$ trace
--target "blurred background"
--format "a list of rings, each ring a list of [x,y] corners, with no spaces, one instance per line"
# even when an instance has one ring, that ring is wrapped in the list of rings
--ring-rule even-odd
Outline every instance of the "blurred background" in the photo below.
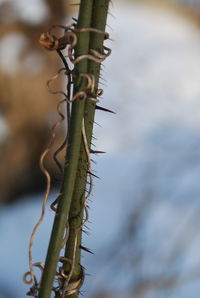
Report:
[[[96,180],[90,204],[90,213],[89,236],[84,236],[84,245],[93,251],[95,256],[83,254],[83,262],[88,274],[82,293],[87,298],[189,298],[196,298],[200,292],[200,182],[200,17],[200,0],[137,0],[122,1],[116,0],[111,3],[107,29],[113,40],[106,43],[113,49],[112,55],[104,64],[102,74],[105,81],[101,81],[104,94],[101,105],[115,111],[116,115],[107,114],[97,111],[94,135],[96,148],[108,153],[95,158],[97,164],[92,166],[101,180]],[[36,221],[40,216],[45,180],[39,169],[39,156],[46,146],[50,136],[50,127],[57,118],[56,107],[59,98],[48,93],[45,82],[54,75],[60,66],[59,58],[54,53],[46,51],[37,44],[40,34],[48,29],[51,24],[65,24],[71,22],[71,17],[77,14],[76,7],[68,5],[73,1],[61,0],[0,0],[0,159],[0,298],[17,298],[26,297],[27,288],[22,282],[22,274],[28,270],[28,243],[31,231]],[[36,236],[33,253],[35,262],[44,261],[54,214],[48,206],[45,219]],[[50,203],[59,191],[60,176],[50,154],[46,161],[46,165],[53,176],[53,186]],[[65,128],[59,128],[55,147],[62,142],[65,134]],[[55,88],[62,87],[62,78]]]

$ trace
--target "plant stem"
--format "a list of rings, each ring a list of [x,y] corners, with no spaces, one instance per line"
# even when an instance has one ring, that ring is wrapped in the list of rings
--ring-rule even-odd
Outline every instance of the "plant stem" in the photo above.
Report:
[[[43,274],[38,298],[48,298],[50,297],[54,279],[56,271],[56,267],[58,262],[65,229],[68,221],[68,216],[74,188],[79,158],[82,136],[81,132],[85,101],[73,101],[69,132],[69,143],[66,158],[63,181],[59,198],[57,211],[55,217],[49,245]],[[93,0],[82,0],[81,2],[77,27],[80,28],[89,27],[91,23],[91,17],[93,4]],[[83,32],[78,34],[78,42],[76,48],[76,56],[88,53],[89,47],[89,32]],[[87,60],[83,60],[75,67],[78,72],[87,72]],[[86,86],[86,81],[78,79],[76,82],[75,91],[82,89]]]
[[[78,168],[75,185],[69,216],[70,234],[67,242],[65,254],[67,258],[71,259],[73,255],[75,231],[77,227],[81,225],[83,218],[83,206],[82,202],[84,195],[86,187],[87,175],[87,160],[84,148],[83,141],[82,143]],[[92,15],[91,27],[104,31],[105,31],[109,0],[94,0]],[[93,127],[95,111],[95,105],[94,101],[87,99],[85,106],[84,116],[85,124],[85,129],[89,146],[91,145]],[[76,251],[76,256],[74,270],[72,277],[72,280],[77,280],[81,278],[80,253],[81,238],[82,238],[81,232],[80,230]],[[103,47],[104,35],[96,33],[91,33],[90,45],[89,49],[94,49],[101,53],[103,52]],[[95,92],[98,87],[100,68],[100,64],[89,60],[88,64],[87,73],[94,75],[95,79]],[[69,263],[64,264],[64,269],[66,273],[69,271]],[[66,297],[77,298],[78,294],[77,293]]]

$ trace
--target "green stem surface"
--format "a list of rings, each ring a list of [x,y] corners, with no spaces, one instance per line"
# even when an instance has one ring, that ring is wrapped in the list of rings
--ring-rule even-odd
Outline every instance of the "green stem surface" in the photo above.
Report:
[[[65,254],[66,257],[71,259],[73,255],[74,247],[74,239],[76,228],[82,223],[83,217],[83,204],[82,204],[86,187],[87,175],[87,158],[85,153],[84,146],[83,142],[82,142],[79,161],[78,168],[73,196],[69,214],[70,234],[67,242]],[[109,0],[93,0],[93,9],[92,14],[91,27],[104,31],[105,31],[108,10]],[[86,100],[84,112],[85,128],[87,139],[88,145],[91,146],[91,143],[93,127],[95,111],[95,102],[88,99]],[[82,234],[81,230],[79,233],[77,246],[76,251],[76,255],[74,271],[72,276],[72,280],[78,280],[81,276],[81,265],[80,267],[81,250],[80,249]],[[97,33],[91,33],[89,48],[94,49],[101,53],[103,52],[103,47],[104,35]],[[100,70],[100,64],[89,60],[88,62],[87,73],[94,75],[95,79],[95,91],[97,90],[98,86]],[[70,268],[69,264],[66,263],[64,266],[65,273],[69,272]],[[65,297],[77,298],[79,294],[75,294]]]
[[[38,298],[48,298],[51,296],[51,292],[56,271],[56,269],[59,258],[65,230],[68,219],[69,211],[72,199],[80,153],[80,148],[82,139],[82,135],[81,131],[82,127],[82,121],[84,114],[84,109],[85,101],[73,101],[69,132],[69,143],[67,151],[65,167],[63,181],[59,198],[58,208],[55,217],[52,231],[47,254],[44,271],[42,277],[41,285]],[[93,0],[82,0],[81,2],[77,27],[82,28],[89,27],[91,23],[91,19],[93,4]],[[85,32],[78,34],[78,42],[76,48],[76,56],[88,53],[89,47],[89,33]],[[78,72],[83,72],[87,73],[87,60],[82,60],[75,67]],[[75,92],[86,87],[86,80],[76,80]]]

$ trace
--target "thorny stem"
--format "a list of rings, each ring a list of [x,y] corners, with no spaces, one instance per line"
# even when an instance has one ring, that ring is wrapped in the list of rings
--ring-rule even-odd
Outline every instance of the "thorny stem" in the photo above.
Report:
[[[86,187],[87,175],[87,159],[85,151],[83,141],[82,143],[79,161],[74,190],[72,201],[70,209],[69,218],[70,232],[66,247],[65,256],[66,257],[71,259],[73,255],[74,244],[74,240],[76,229],[82,223],[83,217],[83,206],[82,202],[84,195]],[[105,31],[109,0],[94,0],[93,3],[92,19],[90,27]],[[85,125],[85,129],[87,137],[87,142],[90,146],[91,142],[92,134],[95,111],[95,102],[88,99],[86,100],[84,113]],[[81,231],[79,233],[76,252],[74,271],[72,276],[72,280],[76,280],[80,278],[81,270],[80,259]],[[101,53],[103,52],[103,46],[104,36],[96,33],[91,33],[90,44],[88,48],[96,50]],[[99,79],[100,69],[100,64],[93,61],[88,61],[87,73],[94,75],[95,79],[95,91],[97,91]],[[65,272],[69,272],[69,265],[67,262],[64,266]],[[67,297],[78,298],[78,293],[74,294]]]
[[[46,260],[39,293],[38,298],[48,298],[50,297],[57,265],[63,240],[64,231],[68,220],[68,216],[74,188],[78,164],[82,137],[81,131],[82,127],[82,121],[84,113],[84,109],[85,101],[73,101],[69,132],[69,143],[67,152],[61,193],[50,239]],[[93,0],[82,0],[81,2],[77,27],[79,28],[90,27],[91,19],[93,4]],[[78,56],[89,52],[89,33],[85,32],[78,35],[78,43],[76,49],[76,55]],[[83,60],[76,65],[76,70],[79,72],[87,73],[87,60]],[[86,84],[86,80],[76,80],[75,92],[80,89],[84,88]]]

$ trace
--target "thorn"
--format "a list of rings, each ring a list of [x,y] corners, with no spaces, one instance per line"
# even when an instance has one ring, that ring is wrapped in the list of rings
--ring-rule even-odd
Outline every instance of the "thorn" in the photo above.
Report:
[[[104,108],[100,106],[96,105],[95,109],[100,110],[111,113],[116,114],[114,111]]]
[[[101,178],[89,171],[86,172],[96,178],[100,179]]]
[[[109,9],[108,14],[109,15],[115,20],[116,20],[116,18],[110,11]]]
[[[113,30],[113,28],[107,23],[106,22],[106,27],[108,27],[112,32]]]
[[[85,273],[85,276],[93,276],[93,275],[89,273]]]
[[[82,232],[86,234],[88,236],[91,234],[87,231],[82,229]]]
[[[84,296],[85,296],[85,292],[87,291],[79,290],[79,293],[78,291],[79,295]]]
[[[93,123],[102,128],[102,126],[98,123],[94,121]]]
[[[104,154],[107,153],[103,151],[99,151],[90,149],[90,153],[95,154],[102,154],[100,153]]]
[[[90,229],[87,225],[83,226],[90,231],[91,231],[91,227]]]
[[[85,266],[84,266],[79,263],[79,265],[83,268],[81,269],[86,270]]]
[[[101,63],[100,67],[100,71],[99,74],[103,73],[101,72],[106,73],[105,66],[104,67]]]
[[[97,146],[95,144],[91,142],[91,145],[95,147]]]
[[[81,245],[80,244],[79,248],[91,254],[94,254],[90,249],[85,247]]]
[[[107,84],[103,83],[102,83],[100,80],[99,85],[104,85],[102,86],[108,87]]]
[[[99,75],[99,78],[105,82],[107,83],[107,80],[102,77],[102,75]]]

